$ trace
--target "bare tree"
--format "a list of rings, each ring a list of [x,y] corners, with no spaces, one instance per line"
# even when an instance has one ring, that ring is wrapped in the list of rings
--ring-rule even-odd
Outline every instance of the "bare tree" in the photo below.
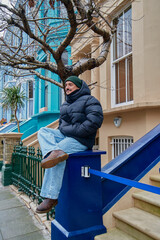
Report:
[[[7,66],[11,69],[12,68],[17,69],[17,76],[22,70],[26,72],[26,70],[42,79],[52,82],[60,87],[64,87],[64,81],[68,76],[75,75],[77,76],[86,71],[101,66],[107,58],[108,53],[111,41],[111,33],[114,31],[107,20],[107,16],[100,11],[100,6],[93,0],[57,0],[57,3],[52,0],[17,0],[15,3],[7,4],[0,3],[0,32],[7,31],[8,36],[2,37],[0,39],[0,64],[3,66]],[[71,65],[66,65],[63,60],[63,55],[65,52],[67,47],[77,38],[81,38],[84,28],[90,38],[96,37],[100,39],[98,48],[101,48],[98,58],[91,57],[91,51],[84,57]],[[43,76],[40,71],[40,69],[44,69],[58,75],[61,79],[63,83],[59,83],[48,76]],[[44,62],[37,57],[39,51],[43,51],[46,56],[46,61]],[[12,70],[8,71],[8,74],[12,74]],[[26,35],[29,40],[26,41]]]

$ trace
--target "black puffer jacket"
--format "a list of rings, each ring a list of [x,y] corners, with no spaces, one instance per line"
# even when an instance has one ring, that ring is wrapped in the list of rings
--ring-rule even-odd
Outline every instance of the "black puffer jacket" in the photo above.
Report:
[[[103,121],[103,115],[102,108],[99,101],[90,94],[90,90],[87,85],[83,80],[82,82],[82,86],[80,90],[72,94],[72,92],[70,95],[66,96],[66,102],[63,103],[60,109],[60,111],[59,130],[66,136],[74,138],[84,145],[88,147],[90,149],[93,147],[97,130],[101,125]]]

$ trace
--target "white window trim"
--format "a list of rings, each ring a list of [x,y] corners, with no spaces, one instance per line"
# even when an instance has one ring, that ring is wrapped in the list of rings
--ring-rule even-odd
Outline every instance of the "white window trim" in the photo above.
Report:
[[[27,109],[27,119],[31,119],[31,116],[29,116],[30,106],[30,101],[32,101],[34,105],[33,98],[31,98],[26,102],[28,103],[27,106],[28,104]]]
[[[116,104],[116,93],[115,89],[116,91],[115,75],[115,64],[122,60],[127,58],[128,57],[132,55],[132,51],[129,53],[115,60],[114,61],[113,55],[114,57],[114,42],[113,44],[114,38],[111,43],[111,90],[112,88],[111,93],[111,108],[113,108],[117,107],[126,106],[130,105],[134,103],[134,100],[126,102]],[[129,3],[128,5],[124,7],[126,8],[121,9],[122,10],[118,12],[114,17],[114,18],[120,15],[120,13],[124,12],[125,10],[126,9],[131,5]],[[112,27],[113,25],[113,18],[112,20]],[[127,92],[127,87],[126,90]],[[127,69],[126,70],[127,72]]]
[[[121,60],[125,58],[126,59],[127,57],[132,55],[132,52],[126,55],[121,58],[120,58],[113,62],[113,51],[110,52],[112,52],[111,55],[111,63],[112,61],[111,68],[111,90],[112,88],[111,95],[111,108],[119,107],[124,106],[130,105],[134,103],[134,100],[126,102],[116,104],[116,93],[115,88],[116,90],[115,75],[115,64]],[[113,48],[113,43],[111,47]],[[127,88],[126,86],[126,90],[127,92]],[[126,95],[127,97],[127,93],[126,91]],[[127,67],[127,64],[126,65]],[[126,70],[127,72],[127,69]]]

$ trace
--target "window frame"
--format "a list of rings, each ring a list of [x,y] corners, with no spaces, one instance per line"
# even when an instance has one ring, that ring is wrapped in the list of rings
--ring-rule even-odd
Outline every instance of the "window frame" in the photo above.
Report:
[[[127,74],[128,74],[127,68],[128,64],[127,65],[127,60],[131,55],[132,57],[132,51],[128,52],[130,53],[125,54],[122,56],[114,60],[115,48],[115,39],[114,41],[115,35],[111,44],[111,108],[112,108],[129,105],[134,103],[134,100],[135,99],[127,101],[128,95],[127,96],[128,82]],[[125,60],[125,89],[126,93],[125,98],[126,96],[126,102],[116,103],[116,64],[123,60],[124,58]],[[112,20],[112,25],[113,27],[113,22],[115,18],[120,16],[122,13],[124,16],[125,11],[130,8],[131,8],[132,11],[132,6],[130,3],[127,5],[122,9],[115,15],[114,16]],[[133,61],[132,62],[132,79],[133,77]],[[124,47],[125,45],[125,41],[123,41],[123,49],[125,49]],[[125,35],[123,33],[123,39],[125,39]],[[133,58],[131,59],[133,60]]]
[[[34,101],[33,103],[34,98],[33,94],[34,92],[33,87],[34,89],[34,85],[32,80],[28,80],[30,81],[27,81],[28,95],[27,93],[28,97],[27,95],[28,99],[27,103],[28,101],[27,111],[27,119],[29,119],[33,116],[34,110],[34,105],[33,107]],[[32,97],[30,97],[30,84],[32,81]],[[32,114],[29,113],[33,112],[32,113]]]

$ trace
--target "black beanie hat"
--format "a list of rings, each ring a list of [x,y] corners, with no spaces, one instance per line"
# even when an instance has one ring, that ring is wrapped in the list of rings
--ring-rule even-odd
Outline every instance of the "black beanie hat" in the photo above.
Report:
[[[70,81],[74,83],[78,88],[81,88],[82,86],[82,80],[80,79],[76,76],[72,76],[68,77],[65,81],[65,83],[68,81]]]

